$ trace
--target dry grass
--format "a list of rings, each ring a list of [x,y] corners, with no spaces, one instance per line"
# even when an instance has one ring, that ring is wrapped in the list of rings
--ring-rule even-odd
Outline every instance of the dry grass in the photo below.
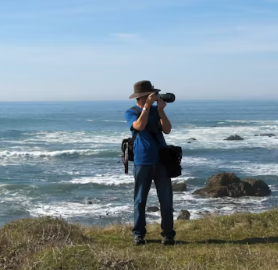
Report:
[[[195,269],[278,269],[278,208],[261,214],[236,214],[229,216],[218,217],[212,216],[203,219],[190,221],[177,221],[175,225],[177,233],[177,245],[166,247],[160,245],[160,230],[159,225],[151,225],[147,227],[148,233],[146,237],[148,243],[143,246],[134,246],[132,242],[131,226],[122,225],[103,227],[85,227],[69,224],[60,219],[48,217],[44,218],[20,220],[7,224],[0,229],[0,269],[70,269],[74,270],[85,269]]]

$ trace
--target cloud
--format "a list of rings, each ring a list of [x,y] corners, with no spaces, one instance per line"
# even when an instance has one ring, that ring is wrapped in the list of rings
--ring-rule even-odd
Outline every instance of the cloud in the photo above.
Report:
[[[120,39],[135,39],[139,37],[137,34],[127,33],[114,33],[111,35]]]
[[[115,41],[125,42],[131,46],[129,49],[132,49],[132,46],[137,45],[143,46],[147,44],[147,40],[139,35],[134,33],[126,33],[122,32],[120,33],[115,33],[111,34],[112,38],[114,38],[117,40]]]

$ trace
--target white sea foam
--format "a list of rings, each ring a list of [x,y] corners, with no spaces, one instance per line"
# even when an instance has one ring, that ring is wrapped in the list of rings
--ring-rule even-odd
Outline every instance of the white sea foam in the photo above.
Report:
[[[278,168],[277,163],[274,162],[265,164],[243,160],[229,161],[227,161],[223,159],[203,158],[199,157],[188,157],[184,156],[182,160],[182,165],[185,169],[184,168],[185,172],[188,168],[188,166],[206,166],[212,168],[218,168],[216,169],[222,171],[227,168],[231,171],[235,171],[233,170],[239,171],[245,174],[246,175],[252,176],[261,175],[278,175]]]
[[[198,196],[195,196],[188,192],[184,192],[182,193],[174,193],[174,207],[178,209],[185,209],[189,211],[192,219],[196,219],[201,218],[208,214],[224,215],[228,215],[237,212],[260,212],[268,209],[264,203],[270,200],[272,197],[253,197],[231,198],[226,197],[222,198],[202,198]],[[177,215],[178,210],[174,213]]]
[[[175,210],[174,213],[174,219],[176,219],[181,209],[182,210],[188,210],[190,213],[190,219],[198,219],[203,217],[209,214],[218,215],[227,215],[232,214],[236,212],[260,212],[268,210],[268,205],[267,207],[265,203],[272,199],[269,197],[253,197],[231,198],[226,197],[224,198],[212,198],[196,196],[192,194],[194,191],[187,191],[183,192],[174,192],[173,199],[174,203],[173,204]],[[160,206],[157,198],[155,189],[151,189],[149,195],[148,203],[151,205],[155,205]],[[154,213],[148,213],[149,220],[153,222],[156,217],[156,222],[160,222],[160,212],[156,212]]]
[[[30,137],[24,140],[24,142],[29,144],[44,143],[52,143],[71,144],[78,143],[91,144],[93,148],[98,146],[96,145],[107,144],[111,144],[120,143],[124,137],[130,136],[130,132],[126,131],[122,133],[118,132],[104,132],[100,131],[88,132],[83,131],[73,132],[59,132],[61,131],[53,132],[47,132],[29,133]]]
[[[23,194],[22,193],[21,191],[11,190],[6,189],[5,187],[10,186],[5,184],[3,185],[1,185],[0,194],[0,203],[12,204],[13,205],[18,204],[22,206],[29,206],[31,201],[31,198]]]
[[[107,122],[120,123],[128,123],[126,121],[114,120],[103,120],[101,121]]]
[[[182,175],[180,176],[176,179],[172,179],[172,182],[177,183],[185,182],[189,180],[195,179],[197,177],[190,176],[186,176]],[[183,173],[184,175],[184,172]]]
[[[262,126],[236,126],[202,127],[195,128],[185,127],[181,127],[178,129],[173,130],[170,134],[166,136],[168,144],[174,144],[181,145],[185,148],[194,149],[227,149],[250,148],[257,148],[257,147],[273,149],[277,149],[278,145],[278,125],[274,125]],[[237,141],[231,141],[223,140],[228,137],[236,134],[240,135],[245,140]],[[259,136],[254,135],[260,134],[264,134],[266,133],[273,133],[277,135],[275,137]],[[191,142],[189,145],[188,140],[190,138],[195,138],[198,140]]]
[[[261,163],[251,162],[243,162],[239,164],[241,165],[231,164],[230,164],[229,168],[232,170],[239,170],[251,176],[260,175],[278,175],[278,168],[277,163],[259,164]]]
[[[277,148],[278,144],[278,121],[242,120],[229,120],[218,122],[219,126],[215,127],[197,127],[194,125],[182,126],[174,127],[171,133],[165,136],[168,144],[174,144],[181,145],[186,148],[197,149],[226,149],[249,148],[259,147],[268,148]],[[66,132],[65,131],[28,133],[25,134],[31,136],[23,141],[28,144],[45,143],[54,143],[69,144],[78,143],[91,144],[93,147],[104,146],[108,144],[120,144],[123,138],[130,136],[130,132],[127,130],[123,130],[123,132],[112,132],[94,131],[90,132],[86,131]],[[246,140],[240,141],[228,141],[223,139],[235,134],[238,134]],[[276,134],[276,137],[258,136],[253,136],[259,134],[264,134],[266,133],[271,133]],[[198,140],[188,144],[188,139],[193,137]],[[115,120],[102,120],[108,122],[124,122],[126,121]],[[227,123],[231,124],[228,126],[222,126]],[[86,121],[93,121],[96,119],[89,119]],[[237,125],[238,122],[244,125]]]
[[[96,155],[104,151],[109,151],[106,149],[101,149],[95,150],[91,149],[87,149],[85,150],[73,150],[53,151],[31,151],[33,152],[25,151],[0,151],[0,157],[48,157],[56,157],[71,156],[90,155]]]
[[[225,120],[225,122],[232,123],[237,123],[252,124],[269,125],[278,125],[278,121],[276,120]]]
[[[118,175],[108,174],[105,174],[101,175],[97,175],[93,177],[86,177],[76,178],[69,181],[70,183],[77,184],[98,184],[110,186],[110,185],[114,185],[131,184],[134,182],[133,176],[131,175]]]
[[[91,204],[87,204],[75,202],[60,202],[62,203],[42,204],[38,204],[31,207],[27,210],[31,215],[35,217],[45,215],[56,216],[60,216],[66,218],[72,217],[87,216],[117,216],[121,213],[133,211],[131,205],[117,205],[109,203],[110,204],[99,204],[95,203]]]
[[[23,195],[18,191],[9,191],[4,188],[0,190],[0,203],[18,204],[24,207],[31,215],[36,217],[48,215],[53,216],[60,216],[64,218],[85,217],[98,218],[106,216],[116,217],[120,218],[127,215],[132,216],[133,208],[133,202],[130,200],[123,202],[106,202],[98,200],[93,200],[91,204],[85,202],[72,202],[68,201],[58,202],[42,202],[36,203],[31,201],[32,199]],[[208,214],[223,215],[227,215],[236,212],[259,212],[267,210],[266,202],[270,201],[272,197],[254,197],[232,198],[202,198],[198,196],[194,196],[191,192],[186,191],[181,193],[174,193],[174,206],[175,210],[174,214],[175,220],[181,208],[189,211],[191,215],[191,219],[201,218]],[[155,189],[154,188],[150,190],[148,201],[148,205],[159,205]],[[148,222],[160,222],[160,211],[153,213],[147,213],[147,218]],[[98,177],[102,177],[100,174]]]

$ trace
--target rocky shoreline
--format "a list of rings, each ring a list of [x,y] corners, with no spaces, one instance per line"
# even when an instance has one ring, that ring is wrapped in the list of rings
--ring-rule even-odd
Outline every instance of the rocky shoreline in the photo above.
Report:
[[[259,179],[246,179],[242,180],[233,173],[220,173],[210,177],[207,182],[205,188],[200,189],[196,190],[193,194],[204,196],[207,196],[215,198],[228,196],[229,197],[257,196],[267,196],[271,194],[271,191],[268,186],[265,182]]]
[[[246,178],[242,180],[233,173],[224,172],[213,175],[207,180],[205,187],[197,190],[193,192],[193,194],[202,197],[209,197],[213,198],[230,197],[234,198],[243,197],[251,197],[253,196],[258,197],[269,196],[271,193],[269,186],[263,181],[259,179],[254,179]],[[172,185],[173,192],[183,192],[187,190],[186,182],[173,182]],[[184,209],[179,212],[176,220],[186,220],[190,219],[190,212]],[[156,206],[150,206],[146,208],[146,212],[158,212],[160,209]]]

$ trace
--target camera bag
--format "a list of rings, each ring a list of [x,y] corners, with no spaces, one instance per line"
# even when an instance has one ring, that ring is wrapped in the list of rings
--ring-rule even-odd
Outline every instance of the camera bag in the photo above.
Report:
[[[136,130],[135,129],[132,138],[127,138],[122,140],[121,148],[122,154],[122,161],[124,165],[125,170],[125,174],[128,174],[128,161],[134,161],[133,144],[137,134],[140,132]],[[139,109],[138,108],[134,106],[134,107],[130,108],[134,110],[137,112],[138,116],[139,117],[141,113]]]
[[[182,149],[180,146],[168,145],[168,146],[161,148],[159,152],[161,162],[165,167],[168,177],[173,178],[180,176],[182,174],[181,171],[182,169],[180,163],[181,165],[182,153]]]

